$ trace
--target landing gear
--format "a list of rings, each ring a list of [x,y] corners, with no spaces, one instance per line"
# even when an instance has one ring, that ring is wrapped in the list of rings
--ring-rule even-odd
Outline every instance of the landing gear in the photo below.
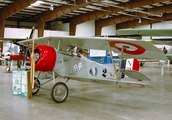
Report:
[[[38,78],[34,77],[34,88],[32,90],[32,95],[35,95],[37,92],[38,94],[38,92],[40,88],[40,82]]]
[[[58,82],[55,84],[54,85],[51,91],[51,96],[54,102],[59,103],[61,103],[65,101],[68,96],[68,88],[66,84],[62,82]]]
[[[38,77],[34,77],[34,88],[32,90],[32,95],[35,95],[40,89],[44,89],[44,88],[41,88],[41,86],[53,80],[54,80],[54,84],[51,90],[51,98],[52,98],[54,102],[58,103],[62,103],[63,102],[67,99],[68,95],[68,88],[66,84],[62,82],[59,82],[55,83],[55,80],[56,78],[53,70],[52,75],[53,77],[48,80],[44,81],[46,82],[41,82],[41,83],[40,85],[39,77],[41,73],[40,71],[37,76]],[[69,80],[68,78],[66,82]],[[49,90],[47,89],[45,89],[45,90]]]

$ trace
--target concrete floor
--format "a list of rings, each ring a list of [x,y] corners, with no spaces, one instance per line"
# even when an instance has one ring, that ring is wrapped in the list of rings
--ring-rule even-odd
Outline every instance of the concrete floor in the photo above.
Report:
[[[154,88],[144,88],[124,87],[120,88],[116,86],[99,84],[93,83],[86,83],[74,81],[69,81],[67,84],[69,88],[69,95],[67,99],[64,103],[58,104],[52,101],[50,94],[50,91],[40,90],[39,95],[35,96],[30,100],[26,99],[28,97],[12,96],[12,73],[4,73],[5,66],[0,66],[0,120],[57,120],[55,119],[62,120],[154,120],[172,120],[172,66],[165,65],[165,74],[161,76],[161,67],[156,65],[158,63],[146,63],[146,65],[139,70],[149,76],[153,80],[149,82],[156,87]],[[49,83],[43,86],[49,89],[53,86],[53,83]]]

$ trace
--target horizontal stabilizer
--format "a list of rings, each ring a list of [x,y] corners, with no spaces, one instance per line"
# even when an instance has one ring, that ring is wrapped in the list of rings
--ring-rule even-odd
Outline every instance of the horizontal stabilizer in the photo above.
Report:
[[[149,80],[150,82],[150,78],[147,77],[147,76],[140,72],[132,70],[129,70],[121,69],[121,73],[122,72],[128,76],[128,77],[139,80]]]

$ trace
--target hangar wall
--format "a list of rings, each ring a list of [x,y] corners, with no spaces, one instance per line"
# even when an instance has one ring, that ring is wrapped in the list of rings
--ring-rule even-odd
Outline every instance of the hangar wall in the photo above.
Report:
[[[31,29],[17,28],[5,28],[4,37],[5,38],[23,38],[25,39],[29,37],[30,35]],[[69,32],[67,31],[56,31],[48,30],[44,30],[44,37],[49,36],[68,36],[69,34]],[[9,49],[14,49],[14,51],[16,55],[18,50],[19,52],[19,48],[14,45],[11,45],[11,43],[4,42],[3,45],[3,53],[7,52]],[[36,29],[34,34],[34,38],[37,38],[38,36],[38,30]]]
[[[164,22],[156,23],[152,24],[152,29],[172,29],[172,21],[165,22],[164,20]]]
[[[95,36],[95,21],[93,20],[91,21],[90,21],[77,25],[76,30],[76,36]],[[103,27],[102,30],[101,35],[115,35],[116,33],[116,25],[111,25],[109,26]]]
[[[95,24],[94,19],[93,21],[89,21],[84,23],[78,24],[76,27],[76,34],[74,35],[79,36],[95,36]]]
[[[76,30],[76,36],[95,36],[95,21],[90,21],[80,24],[78,24]],[[5,28],[4,38],[25,38],[29,36],[31,29],[20,28]],[[54,32],[58,31],[58,33],[60,32],[59,36],[60,35],[65,35],[60,33],[67,33],[68,36],[69,34],[69,23],[67,23],[63,24],[57,21],[58,22],[52,22],[51,25],[53,29],[54,30],[44,30],[44,36],[57,35]],[[113,27],[113,28],[108,26],[104,29],[103,27],[102,34],[107,35],[109,34],[107,33],[115,33],[115,27]],[[39,36],[36,34],[38,34],[37,30],[35,30],[35,37]],[[15,22],[14,25],[16,24]],[[26,22],[25,24],[27,24]],[[29,27],[31,28],[31,26]]]
[[[57,21],[55,22],[51,22],[51,26],[52,30],[63,31],[69,31],[69,23],[62,23],[61,21]]]
[[[29,37],[31,30],[32,29],[17,28],[5,28],[4,37],[5,38],[25,38]],[[49,36],[56,36],[65,35],[65,36],[69,35],[69,32],[67,31],[60,31],[48,30],[44,30],[44,37]],[[36,29],[34,34],[34,38],[37,38],[38,36],[38,30]]]
[[[116,35],[116,25],[112,25],[104,27],[103,26],[101,34],[102,36],[111,35]]]
[[[38,27],[37,26],[38,24],[37,23],[29,22],[22,22],[12,21],[6,20],[5,25],[6,27],[17,28],[32,28],[32,26]]]

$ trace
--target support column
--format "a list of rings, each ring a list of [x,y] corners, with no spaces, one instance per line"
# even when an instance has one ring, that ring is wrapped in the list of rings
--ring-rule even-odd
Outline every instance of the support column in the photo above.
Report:
[[[42,18],[39,17],[38,20],[38,37],[43,37],[44,33],[44,29],[45,23]]]
[[[99,25],[98,21],[95,21],[95,36],[101,36],[102,26]]]
[[[69,24],[70,25],[69,28],[69,35],[74,35],[75,37],[76,31],[76,24],[71,20]]]
[[[0,37],[3,38],[4,36],[5,22],[5,20],[2,16],[1,14],[0,16]],[[3,50],[3,42],[0,42],[0,51],[2,54]]]

